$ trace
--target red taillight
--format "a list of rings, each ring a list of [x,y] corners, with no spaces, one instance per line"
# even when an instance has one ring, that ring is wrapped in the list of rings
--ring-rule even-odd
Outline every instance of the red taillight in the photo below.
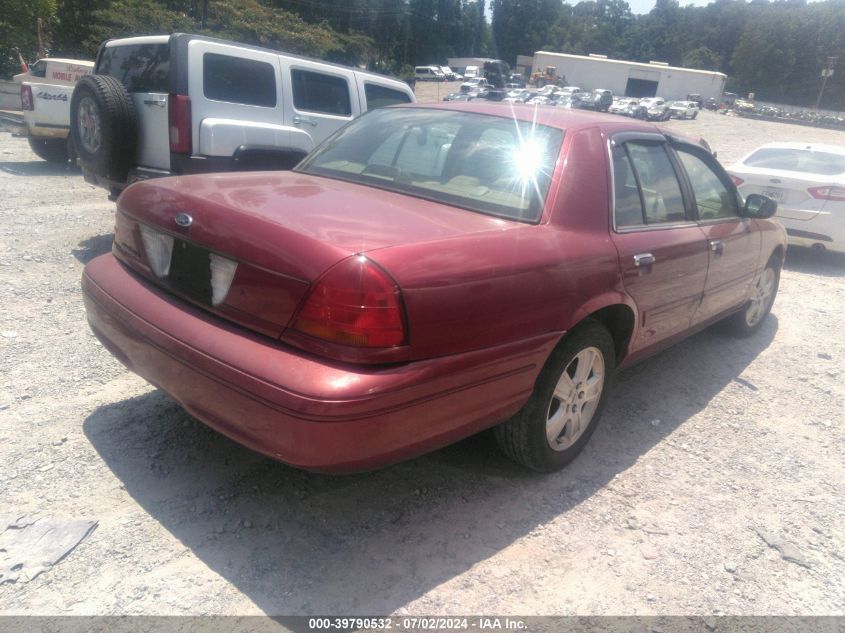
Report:
[[[744,181],[744,180],[730,173],[730,177],[735,186],[739,187]]]
[[[391,278],[382,270],[364,256],[359,255],[346,259],[328,271],[314,286],[298,315],[294,324],[295,330],[335,343],[358,347],[382,348],[398,346],[406,341],[400,291]]]
[[[822,187],[817,187],[809,188],[808,192],[813,198],[831,201],[845,201],[845,187],[837,186],[824,186]]]
[[[30,111],[34,110],[34,103],[32,90],[30,85],[22,85],[20,89],[21,105],[23,111]]]
[[[192,150],[191,125],[191,104],[190,97],[183,95],[178,95],[170,94],[168,104],[170,147],[170,151],[176,153],[190,154]]]

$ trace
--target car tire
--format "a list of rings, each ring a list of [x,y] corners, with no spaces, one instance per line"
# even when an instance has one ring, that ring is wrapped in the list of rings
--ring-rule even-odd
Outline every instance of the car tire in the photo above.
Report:
[[[519,412],[507,421],[494,428],[494,436],[502,452],[525,467],[538,472],[551,472],[561,469],[573,460],[585,446],[598,423],[609,393],[615,368],[614,342],[607,328],[594,321],[586,321],[567,335],[552,353],[537,379],[531,397]]]
[[[125,180],[128,171],[134,160],[137,141],[137,119],[132,99],[119,80],[105,75],[87,75],[78,82],[71,99],[70,112],[72,139],[81,164],[98,175],[120,181]]]
[[[31,150],[40,158],[50,163],[59,165],[67,163],[69,159],[68,150],[68,142],[64,139],[45,139],[29,137],[28,140]]]
[[[774,303],[779,286],[781,268],[780,259],[774,254],[763,270],[755,279],[752,289],[752,296],[742,309],[726,319],[726,325],[735,336],[746,337],[753,335],[761,328]]]
[[[698,115],[698,111],[695,111],[692,116],[693,121],[694,120],[696,119]]]

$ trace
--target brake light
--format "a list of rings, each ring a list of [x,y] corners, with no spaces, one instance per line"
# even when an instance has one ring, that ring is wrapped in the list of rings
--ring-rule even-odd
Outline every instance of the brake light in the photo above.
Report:
[[[736,188],[737,187],[739,187],[744,181],[744,180],[732,174],[729,175]]]
[[[831,201],[845,201],[845,187],[837,186],[824,186],[822,187],[817,187],[809,188],[808,192],[813,198]]]
[[[403,344],[406,338],[400,289],[384,271],[363,255],[358,255],[346,259],[328,271],[316,284],[307,298],[294,323],[295,330],[335,343],[359,347],[384,348]]]
[[[192,152],[191,123],[191,102],[189,96],[170,94],[168,102],[168,110],[170,145],[170,151],[174,153],[190,154]]]
[[[34,111],[34,103],[32,90],[30,85],[22,85],[20,89],[21,105],[23,111]]]

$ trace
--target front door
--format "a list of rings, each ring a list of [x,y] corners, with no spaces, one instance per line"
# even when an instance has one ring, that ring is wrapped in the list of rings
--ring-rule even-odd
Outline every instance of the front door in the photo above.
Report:
[[[709,152],[699,147],[682,144],[675,149],[686,174],[696,208],[700,226],[708,242],[708,272],[702,302],[694,317],[695,324],[715,317],[741,305],[747,300],[749,290],[757,270],[761,244],[761,232],[754,230],[753,220],[740,217],[740,202],[728,177]]]
[[[625,140],[614,140],[611,145],[613,167],[614,209],[613,240],[619,254],[620,268],[625,289],[637,304],[639,319],[630,344],[631,353],[652,351],[685,334],[702,297],[707,272],[708,258],[707,243],[703,232],[688,214],[678,176],[678,171],[661,136],[633,137],[626,135]]]

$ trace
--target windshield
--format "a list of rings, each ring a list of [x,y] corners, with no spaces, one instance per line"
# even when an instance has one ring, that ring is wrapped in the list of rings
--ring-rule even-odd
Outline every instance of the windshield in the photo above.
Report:
[[[474,113],[410,108],[388,109],[371,112],[351,123],[316,150],[299,165],[298,171],[382,188],[488,214],[524,221],[539,221],[564,134],[563,130],[511,119]]]
[[[808,149],[784,148],[760,148],[745,159],[744,164],[753,167],[799,172],[831,176],[845,174],[845,154],[838,154]]]

